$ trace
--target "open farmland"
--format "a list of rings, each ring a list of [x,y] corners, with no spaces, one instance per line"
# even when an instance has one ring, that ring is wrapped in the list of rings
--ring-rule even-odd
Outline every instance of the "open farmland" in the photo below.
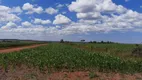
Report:
[[[0,80],[142,80],[142,0],[0,0]]]
[[[0,49],[11,48],[15,47],[26,46],[36,44],[40,44],[45,42],[42,42],[38,41],[40,42],[34,41],[23,41],[17,40],[19,41],[9,42],[0,42]]]
[[[120,58],[129,59],[141,59],[141,57],[136,57],[132,56],[132,51],[136,48],[137,48],[136,44],[126,44],[112,43],[109,44],[105,43],[107,44],[97,43],[83,43],[85,44],[81,43],[70,43],[67,45],[75,46],[73,47],[84,49],[92,52],[103,53],[112,55],[122,57]],[[142,48],[142,45],[140,44],[139,43],[139,47]]]
[[[89,72],[84,74],[88,74],[89,79],[91,78],[95,79],[95,75],[96,77],[100,75],[94,73],[95,71],[99,72],[110,73],[124,73],[122,74],[130,73],[128,74],[133,73],[133,74],[138,73],[141,77],[142,67],[142,61],[140,60],[126,60],[123,58],[119,57],[109,54],[104,53],[94,52],[87,50],[85,50],[81,48],[77,48],[67,44],[55,43],[50,43],[47,45],[43,46],[33,49],[29,49],[18,52],[14,52],[7,54],[0,54],[0,65],[2,70],[6,73],[12,72],[17,70],[17,67],[19,67],[21,71],[23,69],[27,70],[29,68],[34,70],[37,71],[37,70],[41,71],[38,73],[47,71],[46,75],[47,74],[53,71],[67,71],[72,72],[79,71],[83,71],[87,72],[87,71]],[[28,66],[27,69],[23,68],[22,69],[20,68],[24,66]],[[48,80],[49,78],[50,77],[46,77],[47,79]],[[101,74],[100,77],[99,79],[101,79]],[[50,79],[53,80],[57,80],[55,79]],[[39,80],[41,79],[36,78]],[[35,72],[34,71],[30,71],[33,72]],[[67,77],[67,72],[66,75]],[[55,76],[54,73],[53,75]],[[94,72],[92,72],[93,70]],[[112,79],[111,77],[110,79]],[[7,75],[8,77],[8,74]]]

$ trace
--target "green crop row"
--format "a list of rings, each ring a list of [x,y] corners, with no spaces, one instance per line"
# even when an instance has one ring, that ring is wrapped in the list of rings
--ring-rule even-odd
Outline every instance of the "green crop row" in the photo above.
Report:
[[[19,52],[15,52],[7,54],[0,54],[0,66],[2,66],[6,69],[8,65],[12,65],[16,66],[17,65],[22,64],[30,66],[39,67],[40,69],[44,69],[46,67],[49,69],[77,69],[81,70],[90,69],[97,69],[102,71],[105,70],[123,72],[142,72],[142,61],[139,61],[125,60],[118,57],[115,57],[104,53],[95,53],[91,52],[81,49],[76,48],[69,45],[64,44],[52,43],[51,43],[46,46],[43,46],[33,49],[24,50]]]
[[[101,52],[106,53],[116,56],[118,56],[123,58],[127,58],[130,59],[131,58],[136,59],[140,59],[140,57],[138,58],[139,57],[135,58],[136,57],[132,56],[132,51],[136,48],[138,47],[134,44],[113,44],[115,43],[111,44],[105,44],[91,43],[83,43],[85,44],[81,43],[71,43],[67,45],[72,45],[72,46],[84,49],[89,51],[103,53]],[[142,45],[139,44],[139,47],[142,47]]]

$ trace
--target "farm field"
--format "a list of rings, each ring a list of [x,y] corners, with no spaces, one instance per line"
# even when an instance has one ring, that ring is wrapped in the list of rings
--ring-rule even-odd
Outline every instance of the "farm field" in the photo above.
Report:
[[[46,45],[32,49],[23,50],[19,52],[13,52],[6,54],[0,54],[0,76],[1,80],[12,79],[17,80],[32,80],[30,79],[39,80],[67,80],[65,79],[72,80],[122,80],[120,79],[129,80],[141,80],[142,78],[142,62],[141,58],[137,59],[136,58],[131,56],[131,58],[125,59],[126,56],[120,56],[114,55],[119,49],[121,55],[126,52],[130,52],[128,54],[130,55],[133,48],[135,48],[135,45],[123,44],[104,44],[106,45],[100,44],[80,44],[72,43],[74,44],[58,43],[48,43],[48,45]],[[105,48],[109,48],[108,49],[107,51],[103,50],[100,51],[97,49],[101,47]],[[90,51],[90,47],[91,45],[91,49]],[[113,55],[113,50],[114,52],[114,54]],[[86,47],[90,46],[89,47],[89,48]]]
[[[47,43],[42,44],[44,43],[40,44],[42,43],[38,44],[33,44],[29,45],[19,46],[15,47],[7,48],[0,49],[0,54],[4,53],[17,52],[22,50],[27,49],[35,48],[40,46],[47,45]]]
[[[0,80],[142,80],[142,0],[0,0]]]
[[[84,43],[86,44],[78,43],[69,43],[67,44],[78,48],[79,48],[87,50],[92,52],[96,52],[108,54],[120,57],[126,59],[141,59],[141,57],[136,57],[132,56],[132,51],[136,48],[137,48],[136,44],[125,44],[111,43],[109,44],[105,43],[107,44],[95,43]],[[142,45],[141,44],[137,45],[141,48],[142,48]]]
[[[27,46],[35,44],[40,44],[44,42],[40,42],[30,41],[16,41],[14,42],[0,42],[0,49],[10,48],[23,46]]]

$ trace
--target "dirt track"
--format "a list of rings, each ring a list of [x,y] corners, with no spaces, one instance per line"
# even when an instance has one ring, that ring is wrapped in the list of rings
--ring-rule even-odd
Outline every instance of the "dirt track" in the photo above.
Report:
[[[34,45],[26,46],[13,48],[4,49],[0,50],[0,53],[6,53],[19,51],[24,49],[35,48],[41,46],[46,45],[48,44],[36,44]]]

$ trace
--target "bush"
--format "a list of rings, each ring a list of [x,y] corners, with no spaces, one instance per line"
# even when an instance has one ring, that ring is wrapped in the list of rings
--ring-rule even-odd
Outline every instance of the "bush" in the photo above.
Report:
[[[60,43],[64,43],[64,40],[62,39],[61,38]]]
[[[138,46],[140,45],[136,45],[136,47],[132,52],[133,57],[134,56],[138,56],[142,57],[142,48],[140,47]]]

